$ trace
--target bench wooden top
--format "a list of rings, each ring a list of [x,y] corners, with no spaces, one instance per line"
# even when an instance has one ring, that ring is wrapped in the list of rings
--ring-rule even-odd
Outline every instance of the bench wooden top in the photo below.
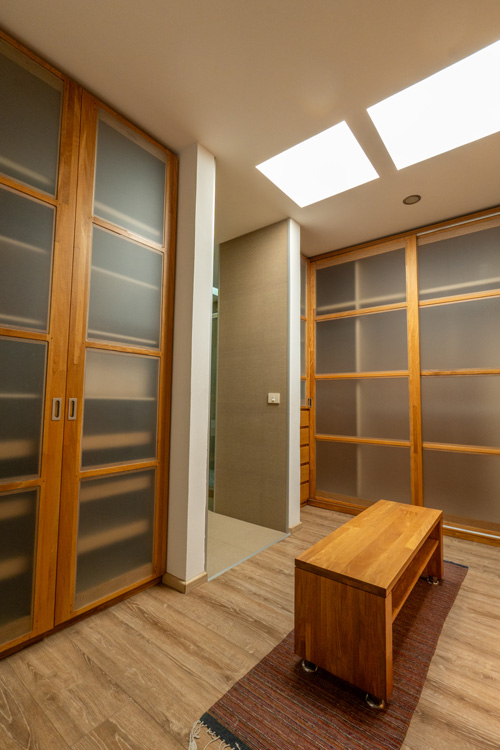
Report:
[[[419,550],[424,544],[432,531],[442,518],[442,511],[413,505],[381,500],[314,545],[295,559],[297,567],[370,592],[380,596],[386,597]]]

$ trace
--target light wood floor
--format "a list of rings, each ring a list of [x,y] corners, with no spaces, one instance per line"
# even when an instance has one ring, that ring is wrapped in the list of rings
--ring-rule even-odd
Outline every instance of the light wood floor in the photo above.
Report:
[[[186,748],[191,724],[289,632],[293,625],[293,575],[294,557],[349,518],[344,515],[309,507],[302,511],[303,529],[186,596],[164,587],[150,589],[0,662],[0,750],[164,750]],[[471,566],[456,602],[446,622],[430,668],[428,678],[404,744],[404,750],[463,750],[500,747],[500,549],[446,538],[445,558]]]

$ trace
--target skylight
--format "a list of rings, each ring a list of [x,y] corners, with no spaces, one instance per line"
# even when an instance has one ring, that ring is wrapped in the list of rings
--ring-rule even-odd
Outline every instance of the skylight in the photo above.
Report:
[[[500,131],[500,40],[493,44],[368,108],[368,112],[396,167],[400,169]]]
[[[378,175],[345,121],[334,126],[302,142],[258,165],[257,168],[283,192],[302,208],[375,179]]]

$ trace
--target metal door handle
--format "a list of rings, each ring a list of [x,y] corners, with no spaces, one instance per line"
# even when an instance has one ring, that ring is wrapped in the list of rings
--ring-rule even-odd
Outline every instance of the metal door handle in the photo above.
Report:
[[[51,415],[52,421],[59,421],[61,418],[61,412],[62,398],[53,398],[52,403],[52,413]]]
[[[69,398],[68,403],[68,421],[72,421],[76,420],[77,416],[77,398]]]

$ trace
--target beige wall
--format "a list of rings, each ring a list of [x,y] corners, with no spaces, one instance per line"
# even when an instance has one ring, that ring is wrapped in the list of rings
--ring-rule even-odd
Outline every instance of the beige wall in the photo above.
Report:
[[[220,245],[219,330],[215,481],[215,511],[252,523],[287,531],[287,388],[288,222],[284,221]],[[280,405],[267,405],[268,392],[280,393]]]

